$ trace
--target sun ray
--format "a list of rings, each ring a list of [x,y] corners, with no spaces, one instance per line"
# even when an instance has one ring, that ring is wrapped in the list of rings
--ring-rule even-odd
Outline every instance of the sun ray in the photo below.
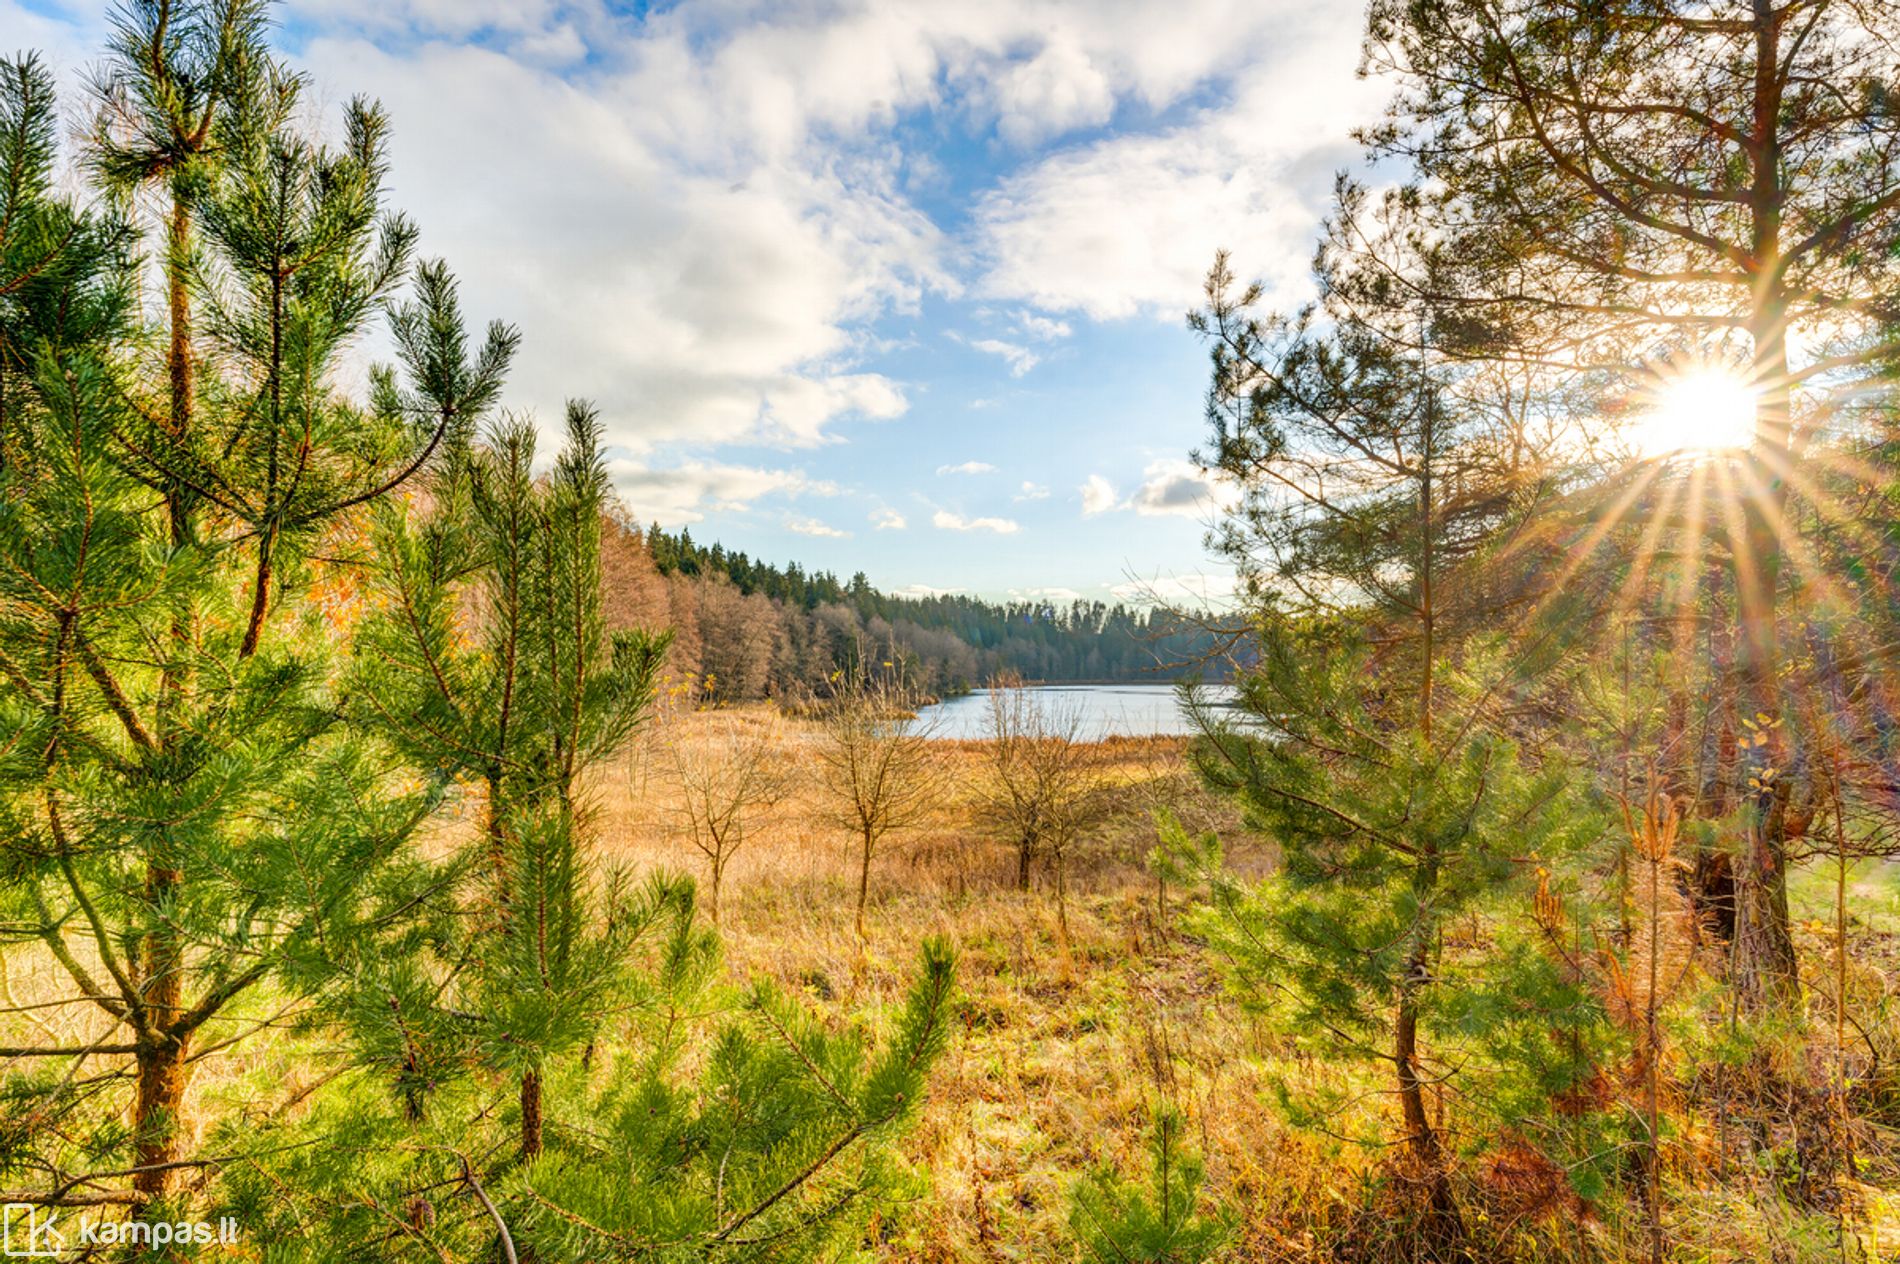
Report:
[[[1640,456],[1660,459],[1678,454],[1705,454],[1744,449],[1753,442],[1759,388],[1727,368],[1714,364],[1698,364],[1683,371],[1663,375],[1650,393],[1650,406],[1641,413],[1629,436]]]

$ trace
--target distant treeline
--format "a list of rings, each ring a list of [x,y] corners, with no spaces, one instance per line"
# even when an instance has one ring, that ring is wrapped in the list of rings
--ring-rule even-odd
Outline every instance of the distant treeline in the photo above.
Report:
[[[1213,646],[1212,637],[1164,610],[1086,600],[995,603],[964,595],[900,596],[878,591],[861,571],[843,582],[834,573],[756,561],[744,552],[699,544],[686,529],[671,534],[655,524],[643,530],[624,520],[611,529],[606,561],[610,603],[620,621],[648,626],[664,623],[676,631],[670,667],[677,684],[715,698],[744,699],[811,690],[822,693],[836,672],[867,651],[903,667],[918,688],[940,697],[966,692],[999,672],[1050,682],[1170,681],[1193,670]]]

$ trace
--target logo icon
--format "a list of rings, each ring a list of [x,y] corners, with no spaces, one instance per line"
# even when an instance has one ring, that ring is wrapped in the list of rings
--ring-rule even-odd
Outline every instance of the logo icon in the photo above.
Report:
[[[65,1253],[68,1244],[64,1235],[57,1227],[59,1209],[23,1203],[9,1203],[0,1208],[0,1255],[10,1258],[56,1258]]]

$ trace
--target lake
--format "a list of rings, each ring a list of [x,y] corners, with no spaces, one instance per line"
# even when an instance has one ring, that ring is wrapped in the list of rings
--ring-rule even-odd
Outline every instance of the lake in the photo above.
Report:
[[[1195,731],[1181,709],[1179,697],[1171,684],[1111,684],[1107,685],[1051,685],[1031,687],[1029,691],[1052,715],[1065,716],[1072,712],[1080,715],[1082,730],[1091,741],[1111,736],[1185,735]],[[990,736],[989,690],[981,690],[923,709],[919,716],[935,722],[933,736],[944,739],[983,739]],[[1232,697],[1232,686],[1210,685],[1205,687],[1209,699],[1221,701]]]

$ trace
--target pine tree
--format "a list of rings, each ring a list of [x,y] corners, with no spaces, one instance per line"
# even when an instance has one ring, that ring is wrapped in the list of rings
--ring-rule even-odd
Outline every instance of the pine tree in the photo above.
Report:
[[[1204,1212],[1202,1190],[1205,1174],[1202,1161],[1183,1147],[1181,1138],[1186,1121],[1172,1108],[1156,1111],[1149,1148],[1150,1174],[1146,1187],[1127,1180],[1111,1169],[1098,1171],[1070,1189],[1070,1231],[1088,1264],[1198,1264],[1217,1257],[1233,1233],[1232,1214],[1224,1207]]]
[[[1416,199],[1443,268],[1430,290],[1466,354],[1615,379],[1639,395],[1678,362],[1714,362],[1741,376],[1757,392],[1753,444],[1736,467],[1738,531],[1689,542],[1720,557],[1737,593],[1737,711],[1781,721],[1769,741],[1745,748],[1733,786],[1748,812],[1737,872],[1737,981],[1752,1008],[1794,1012],[1800,985],[1785,893],[1792,838],[1789,674],[1800,654],[1782,647],[1788,560],[1805,556],[1789,501],[1817,491],[1811,439],[1826,417],[1824,399],[1873,384],[1892,362],[1900,276],[1892,243],[1900,225],[1900,114],[1892,108],[1892,50],[1900,18],[1892,4],[1620,0],[1583,6],[1546,0],[1378,0],[1369,13],[1368,63],[1401,83],[1387,123],[1369,136],[1374,152],[1414,164]]]
[[[437,1082],[421,1119],[378,1092],[327,1096],[307,1119],[268,1121],[248,1142],[256,1158],[225,1173],[219,1211],[236,1216],[283,1261],[333,1264],[370,1258],[659,1262],[719,1258],[792,1262],[849,1255],[911,1185],[894,1146],[923,1101],[927,1078],[949,1039],[955,962],[943,943],[929,942],[905,1004],[887,1020],[868,1015],[883,1038],[871,1040],[860,1023],[841,1033],[825,1016],[765,985],[737,994],[717,983],[716,940],[695,921],[691,884],[653,879],[625,905],[623,1002],[592,1061],[568,1061],[551,1080],[554,1118],[545,1152],[530,1166],[495,1157],[514,1150],[483,1079],[454,1072]],[[391,1025],[387,1062],[400,1063],[405,1046],[430,1039],[429,1024]]]
[[[165,373],[146,376],[134,274],[101,253],[130,230],[59,207],[49,191],[50,96],[29,65],[9,68],[22,90],[2,125],[20,219],[8,219],[8,257],[51,218],[68,224],[59,261],[7,297],[8,428],[15,439],[0,490],[7,571],[0,648],[8,678],[4,796],[9,938],[33,940],[60,966],[75,1002],[98,1010],[110,1033],[73,1048],[52,1041],[18,1050],[20,1058],[106,1058],[130,1085],[130,1130],[48,1127],[14,1160],[33,1182],[104,1169],[130,1174],[130,1188],[103,1196],[140,1205],[162,1197],[193,1157],[180,1149],[190,1066],[244,1036],[263,1017],[244,1006],[267,983],[307,1001],[332,986],[315,946],[348,944],[409,895],[397,857],[433,799],[426,788],[399,793],[339,722],[324,610],[333,572],[314,555],[343,532],[352,507],[403,481],[430,442],[429,432],[338,398],[329,385],[332,368],[403,274],[413,230],[381,209],[384,123],[370,104],[350,105],[341,149],[318,147],[284,123],[298,83],[268,61],[244,4],[180,10],[140,4],[122,14],[113,84],[126,93],[133,140],[117,148],[127,116],[111,113],[96,158],[108,182],[144,169],[169,172],[175,203],[166,233]],[[165,130],[187,106],[197,121],[187,136]],[[200,342],[220,348],[215,367],[196,359]],[[55,1117],[68,1090],[45,1081]]]
[[[546,481],[534,477],[535,432],[520,420],[495,423],[477,445],[453,448],[432,485],[435,500],[418,525],[393,503],[380,516],[378,585],[386,608],[362,628],[352,693],[364,718],[436,781],[472,780],[483,788],[483,827],[465,940],[449,956],[459,974],[444,1003],[480,1019],[472,1035],[486,1062],[519,1080],[520,1151],[531,1158],[543,1148],[541,1085],[545,1062],[586,1044],[613,994],[622,930],[631,925],[615,880],[595,891],[586,858],[591,816],[582,781],[588,769],[623,746],[650,706],[667,638],[639,632],[607,633],[601,613],[600,536],[607,489],[596,414],[584,404],[568,408],[566,443]],[[470,419],[492,395],[510,337],[495,330],[479,359],[467,360],[452,285],[442,284],[434,313],[418,313],[407,327],[434,331],[434,342],[409,349],[409,358],[445,366],[431,406]],[[406,1005],[391,1005],[388,1025],[422,1020]]]
[[[1483,581],[1478,569],[1504,535],[1532,520],[1553,483],[1549,470],[1525,457],[1512,412],[1497,406],[1494,381],[1437,353],[1429,312],[1339,284],[1346,248],[1369,242],[1406,276],[1403,207],[1371,207],[1348,185],[1320,263],[1321,303],[1288,319],[1255,316],[1258,287],[1236,292],[1224,257],[1208,278],[1208,307],[1191,322],[1214,342],[1210,464],[1237,482],[1243,496],[1217,538],[1246,579],[1259,663],[1238,682],[1244,725],[1209,716],[1190,757],[1208,783],[1239,800],[1251,826],[1283,848],[1283,872],[1256,888],[1221,875],[1218,844],[1176,850],[1217,892],[1204,924],[1233,962],[1242,993],[1263,1002],[1282,994],[1292,1026],[1346,1054],[1389,1064],[1401,1116],[1397,1134],[1427,1195],[1428,1241],[1444,1248],[1462,1232],[1445,1173],[1449,1156],[1426,1107],[1431,1017],[1446,1008],[1442,931],[1521,877],[1526,856],[1571,851],[1589,831],[1558,760],[1524,757],[1499,723],[1499,706],[1550,661],[1548,636],[1502,637],[1484,627],[1514,594]]]

